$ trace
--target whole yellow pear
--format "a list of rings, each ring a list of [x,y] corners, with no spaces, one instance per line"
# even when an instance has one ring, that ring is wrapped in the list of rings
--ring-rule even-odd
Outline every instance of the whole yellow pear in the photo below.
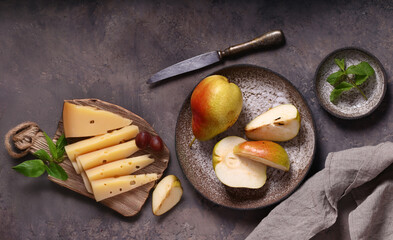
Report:
[[[195,138],[201,141],[208,140],[223,132],[233,125],[237,120],[241,112],[243,103],[241,91],[237,85],[233,83],[230,83],[226,77],[219,75],[213,75],[204,79],[197,85],[192,94],[191,99],[192,123],[192,128]]]

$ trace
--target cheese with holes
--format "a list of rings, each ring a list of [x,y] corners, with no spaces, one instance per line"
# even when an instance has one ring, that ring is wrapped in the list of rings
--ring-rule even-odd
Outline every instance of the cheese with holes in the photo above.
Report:
[[[107,163],[117,160],[123,159],[130,156],[134,153],[140,149],[136,146],[135,139],[127,142],[113,146],[105,148],[95,151],[81,155],[76,158],[78,164],[85,170]]]
[[[76,137],[87,137],[99,135],[107,133],[108,131],[124,127],[131,124],[132,120],[123,117],[117,114],[107,111],[98,109],[88,106],[75,105],[69,102],[65,102],[63,108],[63,121],[65,137],[67,138]]]
[[[148,183],[154,181],[158,179],[158,176],[155,172],[150,174],[146,174],[134,175],[123,176],[115,178],[108,178],[92,181],[91,183],[94,195],[96,201],[100,201],[117,195],[131,190]]]
[[[119,176],[128,175],[136,171],[145,167],[154,162],[154,159],[148,155],[144,155],[136,157],[119,160],[109,163],[105,164],[86,170],[86,174],[89,180],[92,181],[100,179]]]
[[[138,126],[130,125],[118,130],[98,136],[94,137],[84,140],[71,144],[65,146],[65,150],[69,159],[72,161],[76,161],[76,157],[83,154],[101,149],[107,147],[115,145],[124,142],[133,138],[140,132]]]

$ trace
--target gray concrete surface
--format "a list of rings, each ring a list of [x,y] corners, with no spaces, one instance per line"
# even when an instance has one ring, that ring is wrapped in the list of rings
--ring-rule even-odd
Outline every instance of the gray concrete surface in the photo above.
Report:
[[[393,2],[384,0],[374,1],[279,1],[0,1],[0,137],[18,123],[28,120],[37,122],[48,134],[53,135],[60,117],[63,100],[77,98],[98,98],[125,107],[146,119],[158,132],[171,150],[171,160],[166,173],[176,174],[183,183],[184,191],[183,199],[177,207],[162,217],[156,217],[151,213],[151,198],[136,217],[125,218],[93,201],[54,184],[44,177],[29,179],[10,169],[22,160],[11,160],[4,147],[0,146],[0,239],[244,239],[272,208],[249,211],[237,211],[218,206],[205,199],[195,191],[182,172],[176,158],[174,138],[175,122],[182,103],[198,81],[208,74],[225,66],[241,63],[255,64],[272,69],[289,79],[305,97],[314,116],[317,128],[317,151],[309,177],[322,168],[328,152],[366,145],[374,145],[384,141],[393,140],[393,111],[391,105],[393,62]],[[323,110],[318,103],[313,88],[313,75],[322,58],[335,49],[347,46],[356,46],[366,49],[379,58],[387,72],[389,86],[383,103],[372,115],[364,119],[349,121],[336,119]],[[195,55],[245,41],[272,29],[283,29],[287,39],[286,46],[275,51],[255,53],[186,75],[152,87],[144,83],[152,74],[161,69],[179,61]]]

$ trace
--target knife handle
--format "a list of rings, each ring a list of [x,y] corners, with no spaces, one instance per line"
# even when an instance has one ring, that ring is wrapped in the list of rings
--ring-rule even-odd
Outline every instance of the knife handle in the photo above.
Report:
[[[250,41],[229,47],[222,51],[218,51],[218,52],[220,59],[231,57],[237,55],[248,52],[248,51],[260,49],[270,49],[278,47],[284,44],[285,42],[285,38],[283,33],[281,30],[278,30],[274,31],[268,32]]]

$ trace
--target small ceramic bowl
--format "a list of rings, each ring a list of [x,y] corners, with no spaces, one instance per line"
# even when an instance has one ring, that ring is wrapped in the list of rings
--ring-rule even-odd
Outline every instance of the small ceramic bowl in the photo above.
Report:
[[[387,88],[387,80],[385,71],[382,65],[378,59],[367,51],[358,48],[349,47],[340,49],[334,51],[324,58],[318,67],[315,76],[314,84],[317,97],[322,107],[327,111],[338,118],[347,119],[357,119],[369,115],[379,106],[383,99]],[[334,58],[345,59],[346,67],[357,64],[363,61],[368,62],[375,71],[375,75],[370,77],[360,87],[367,97],[367,100],[362,96],[358,90],[354,88],[349,91],[343,93],[335,103],[330,102],[330,94],[334,88],[326,80],[329,75],[339,70],[339,68],[335,63]]]

